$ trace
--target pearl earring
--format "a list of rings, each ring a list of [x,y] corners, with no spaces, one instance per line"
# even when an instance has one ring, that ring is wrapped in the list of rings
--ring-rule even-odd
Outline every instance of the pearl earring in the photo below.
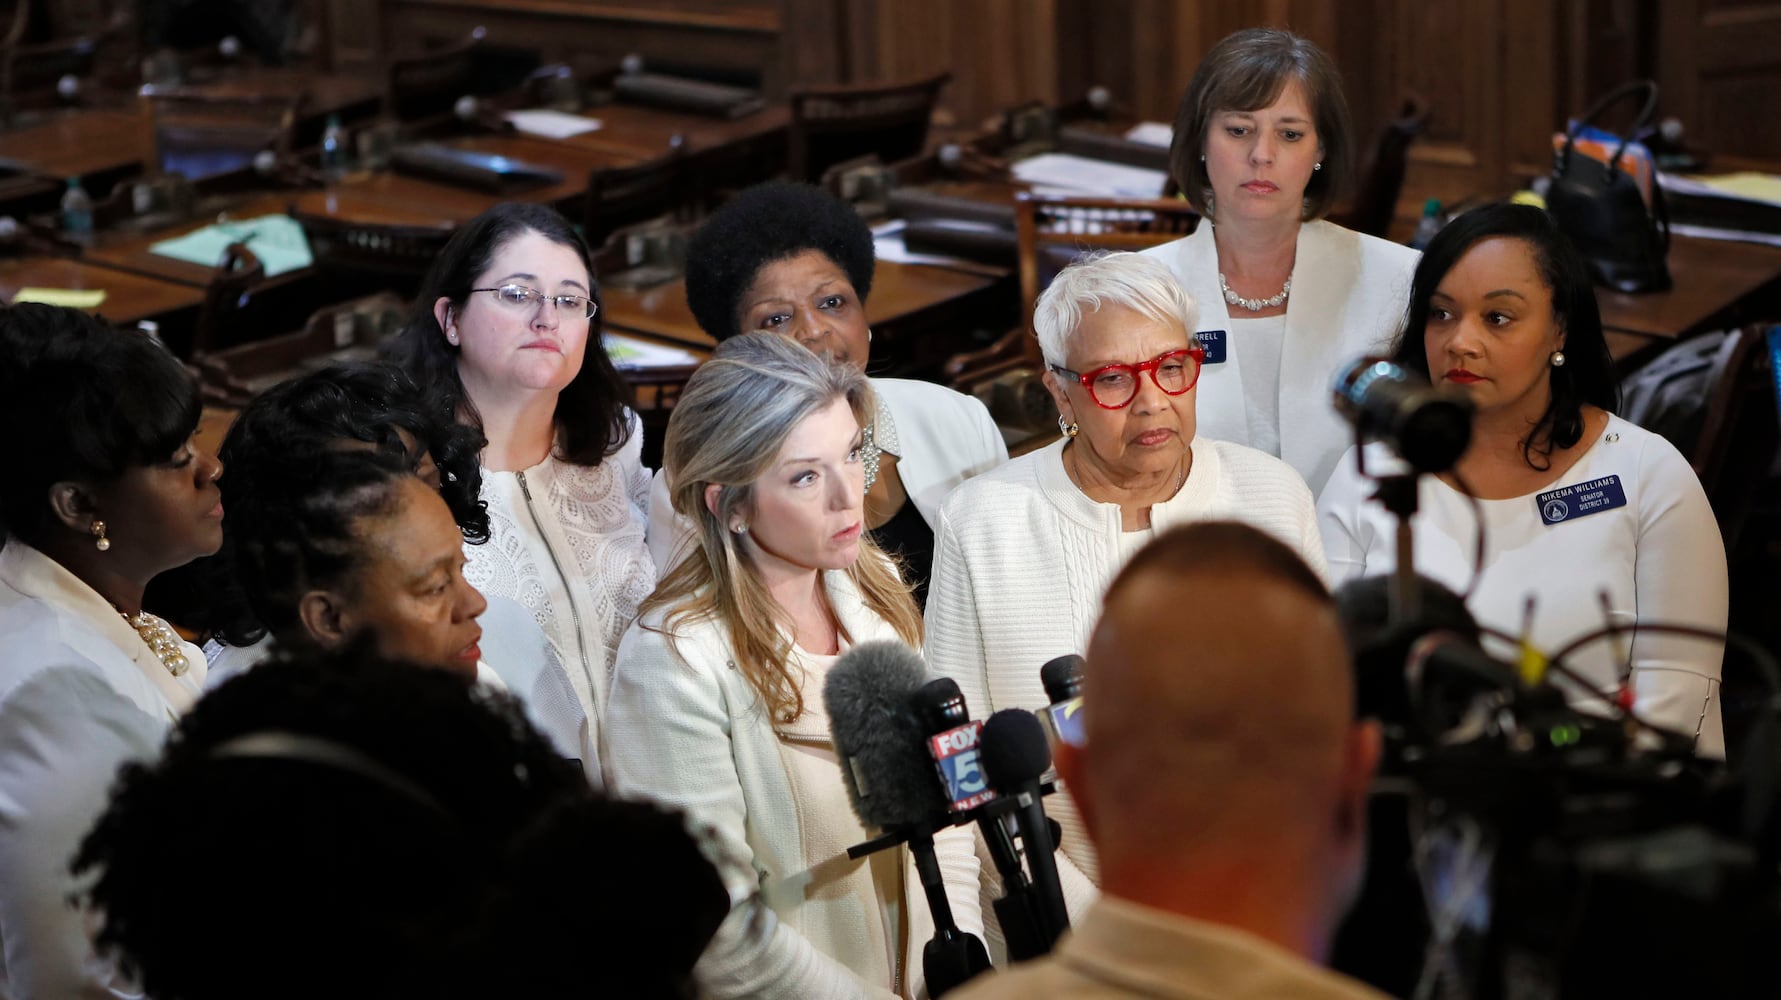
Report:
[[[1562,367],[1566,362],[1566,358],[1562,350],[1553,352],[1550,359],[1551,367]]]
[[[1321,161],[1314,164],[1314,171],[1320,171],[1323,165]]]
[[[111,543],[106,534],[107,530],[104,520],[95,519],[90,526],[90,532],[95,538],[95,548],[101,552],[109,551]]]

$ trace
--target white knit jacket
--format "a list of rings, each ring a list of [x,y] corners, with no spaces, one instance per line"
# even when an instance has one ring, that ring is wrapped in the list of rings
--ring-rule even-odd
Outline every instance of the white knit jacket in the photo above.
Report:
[[[1062,458],[1066,441],[1062,440],[962,484],[944,504],[937,527],[933,577],[926,612],[925,656],[932,671],[956,679],[974,719],[1008,707],[1036,710],[1048,703],[1039,676],[1041,664],[1057,656],[1084,652],[1106,588],[1120,567],[1120,506],[1092,501],[1068,477]],[[1195,437],[1190,475],[1174,498],[1150,508],[1156,532],[1190,521],[1241,520],[1274,535],[1298,553],[1322,577],[1328,578],[1311,495],[1302,478],[1281,460],[1244,446]],[[1073,920],[1095,897],[1095,859],[1075,807],[1061,794],[1048,799],[1046,809],[1064,828],[1061,876]]]

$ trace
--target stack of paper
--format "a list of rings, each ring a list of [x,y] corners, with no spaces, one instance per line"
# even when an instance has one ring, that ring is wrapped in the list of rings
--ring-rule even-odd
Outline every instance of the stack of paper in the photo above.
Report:
[[[1167,181],[1165,172],[1061,153],[1046,153],[1020,161],[1013,166],[1012,172],[1017,179],[1033,185],[1036,190],[1086,196],[1143,199],[1160,198]]]
[[[243,243],[260,259],[267,277],[313,266],[313,256],[300,225],[288,216],[277,214],[210,225],[184,235],[152,244],[149,249],[154,253],[206,267],[217,267],[222,261],[227,247],[234,243]]]
[[[700,363],[700,358],[688,351],[651,342],[609,331],[603,334],[604,347],[615,366],[622,369],[652,369],[694,366]]]
[[[600,129],[603,125],[602,120],[548,109],[507,111],[503,117],[519,131],[527,134],[554,139],[566,138]]]

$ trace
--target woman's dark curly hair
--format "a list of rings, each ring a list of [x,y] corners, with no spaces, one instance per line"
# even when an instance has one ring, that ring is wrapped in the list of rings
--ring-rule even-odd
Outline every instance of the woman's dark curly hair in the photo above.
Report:
[[[255,398],[234,421],[218,453],[223,462],[224,542],[220,552],[155,578],[144,601],[152,610],[229,645],[249,646],[270,631],[282,633],[295,626],[295,602],[306,587],[337,579],[351,564],[350,519],[381,512],[395,475],[415,468],[424,449],[440,471],[440,491],[468,543],[484,543],[490,535],[486,507],[479,497],[481,436],[426,396],[407,374],[388,362],[339,363],[283,382]],[[336,462],[327,459],[361,442],[389,459],[389,463]],[[414,440],[414,450],[402,439],[403,430]]]
[[[111,482],[132,467],[165,462],[189,440],[198,426],[201,408],[197,383],[164,347],[144,333],[115,329],[101,320],[75,309],[28,303],[0,308],[0,425],[10,429],[14,455],[0,481],[0,538],[14,537],[38,546],[54,521],[48,500],[52,484],[64,481]]]
[[[1566,364],[1549,368],[1550,402],[1523,443],[1524,458],[1532,468],[1547,469],[1552,450],[1575,446],[1584,431],[1583,407],[1590,404],[1611,412],[1618,408],[1618,387],[1602,327],[1599,308],[1587,267],[1578,252],[1545,211],[1529,206],[1501,203],[1473,209],[1449,222],[1428,245],[1414,273],[1406,320],[1393,353],[1396,364],[1428,377],[1429,371],[1425,342],[1431,298],[1450,271],[1473,246],[1486,239],[1502,237],[1522,240],[1532,250],[1536,267],[1552,297],[1553,317],[1562,332]]]
[[[559,212],[548,206],[529,203],[501,203],[459,228],[428,272],[404,329],[386,346],[385,355],[402,367],[459,419],[481,432],[481,417],[458,372],[459,347],[449,344],[435,314],[435,302],[448,298],[452,310],[460,310],[503,245],[529,231],[574,251],[588,270],[590,298],[601,304],[592,257],[583,238]],[[594,466],[623,446],[631,432],[627,408],[633,399],[630,384],[620,376],[602,345],[603,308],[591,320],[587,347],[580,371],[558,395],[554,417],[557,456],[575,465]]]
[[[682,996],[692,963],[730,907],[721,883],[678,818],[647,805],[598,799],[574,763],[558,757],[510,697],[446,672],[385,661],[360,642],[340,652],[292,646],[205,697],[176,727],[158,761],[124,767],[108,808],[81,845],[73,870],[96,873],[86,900],[104,916],[98,940],[158,1000],[235,997],[562,996],[556,985],[603,986],[622,968],[641,996]],[[634,900],[658,893],[679,905],[636,910],[654,918],[626,924]],[[555,898],[567,888],[585,893],[548,910],[531,904]]]
[[[205,625],[215,639],[232,646],[249,646],[269,633],[285,642],[302,642],[306,634],[299,612],[301,597],[310,590],[335,586],[358,569],[370,546],[360,521],[393,514],[402,482],[413,476],[411,459],[379,450],[334,448],[297,451],[286,454],[262,451],[243,453],[232,467],[234,485],[224,491],[226,567],[232,576],[235,593],[214,598]]]
[[[704,331],[720,342],[741,333],[738,313],[743,298],[764,266],[813,250],[821,252],[846,272],[862,305],[870,293],[875,267],[875,250],[871,230],[852,207],[809,183],[771,182],[746,189],[717,210],[693,236],[688,249],[685,284],[688,307]]]

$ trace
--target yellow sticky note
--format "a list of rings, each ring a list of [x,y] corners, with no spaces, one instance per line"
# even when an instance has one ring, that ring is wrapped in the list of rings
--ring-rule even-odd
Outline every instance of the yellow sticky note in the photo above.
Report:
[[[90,309],[98,307],[105,300],[107,292],[103,289],[76,289],[37,287],[25,287],[19,289],[13,298],[13,305],[27,302],[82,309]]]

